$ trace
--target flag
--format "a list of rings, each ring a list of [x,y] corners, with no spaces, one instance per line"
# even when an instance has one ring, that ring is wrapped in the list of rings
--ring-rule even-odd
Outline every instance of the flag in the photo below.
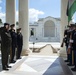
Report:
[[[72,19],[72,17],[76,10],[76,0],[68,0],[67,11],[68,21],[69,23]]]

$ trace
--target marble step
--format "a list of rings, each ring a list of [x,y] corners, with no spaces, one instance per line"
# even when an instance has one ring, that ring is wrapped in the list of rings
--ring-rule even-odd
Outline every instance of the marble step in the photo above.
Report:
[[[66,64],[62,58],[58,56],[44,56],[40,55],[42,56],[38,55],[40,56],[36,55],[30,55],[26,57],[25,55],[22,59],[18,60],[15,64],[13,64],[12,68],[8,71],[2,71],[0,74],[1,75],[73,75],[71,71]],[[11,63],[10,65],[12,65]]]
[[[13,71],[13,72],[1,73],[0,74],[1,75],[43,75],[41,73],[35,72],[23,72],[17,71]]]

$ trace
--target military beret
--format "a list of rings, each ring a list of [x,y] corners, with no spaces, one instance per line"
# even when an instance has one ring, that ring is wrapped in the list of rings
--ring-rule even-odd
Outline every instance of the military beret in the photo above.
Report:
[[[4,26],[9,25],[11,24],[8,23],[4,23]]]

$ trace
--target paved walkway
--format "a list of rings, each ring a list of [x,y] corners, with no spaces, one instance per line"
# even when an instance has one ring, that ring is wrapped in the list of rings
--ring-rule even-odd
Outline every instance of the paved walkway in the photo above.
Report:
[[[53,54],[52,49],[50,46],[46,46],[45,48],[42,48],[41,53],[33,53],[28,56],[23,57],[22,59],[18,60],[17,61],[15,64],[9,64],[13,67],[8,71],[4,71],[0,72],[0,75],[76,75],[76,73],[71,71],[70,69],[66,64],[63,59],[56,54],[57,55]],[[38,46],[39,48],[46,45],[47,43],[36,43],[35,45],[36,49]],[[54,47],[55,45],[55,48],[59,48],[60,44],[54,43],[49,43],[50,44]],[[32,46],[32,43],[30,43],[30,46]],[[50,53],[51,51],[51,55]]]
[[[34,45],[35,48],[40,48],[48,44],[51,44],[53,47],[58,48],[60,47],[60,43],[56,42],[50,42],[52,43],[48,42],[36,42]],[[44,56],[48,55],[52,55],[53,51],[52,53],[52,50],[50,46],[46,46],[48,47],[42,49],[40,53],[31,53],[31,55],[46,55]],[[0,71],[2,71],[1,58],[1,52],[0,55]],[[29,47],[32,48],[33,46],[32,42],[29,42]]]
[[[27,57],[25,57],[22,59],[21,60],[18,64],[18,62],[16,63],[15,64],[11,69],[7,72],[4,71],[0,73],[0,75],[73,75],[69,68],[68,67],[64,62],[62,58],[57,56],[43,56],[31,55]]]
[[[58,42],[35,42],[34,47],[35,48],[39,48],[44,46],[48,44],[50,44],[55,48],[60,48],[60,43]],[[33,48],[33,42],[29,42],[29,47],[32,48]]]

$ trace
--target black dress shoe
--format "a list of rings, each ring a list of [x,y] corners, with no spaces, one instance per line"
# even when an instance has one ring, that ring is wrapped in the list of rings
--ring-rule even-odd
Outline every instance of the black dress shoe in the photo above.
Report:
[[[11,63],[15,63],[17,61],[14,60],[12,61],[9,62]]]
[[[65,62],[69,62],[69,60],[65,60]]]
[[[76,68],[71,68],[72,71],[76,71]]]
[[[7,66],[7,68],[11,68],[11,66]]]
[[[19,58],[15,58],[18,59],[22,59],[20,56]]]
[[[10,69],[4,68],[2,69],[8,71]]]
[[[68,63],[70,64],[66,64],[69,66],[73,66],[75,65]]]
[[[21,57],[18,59],[23,59]]]

